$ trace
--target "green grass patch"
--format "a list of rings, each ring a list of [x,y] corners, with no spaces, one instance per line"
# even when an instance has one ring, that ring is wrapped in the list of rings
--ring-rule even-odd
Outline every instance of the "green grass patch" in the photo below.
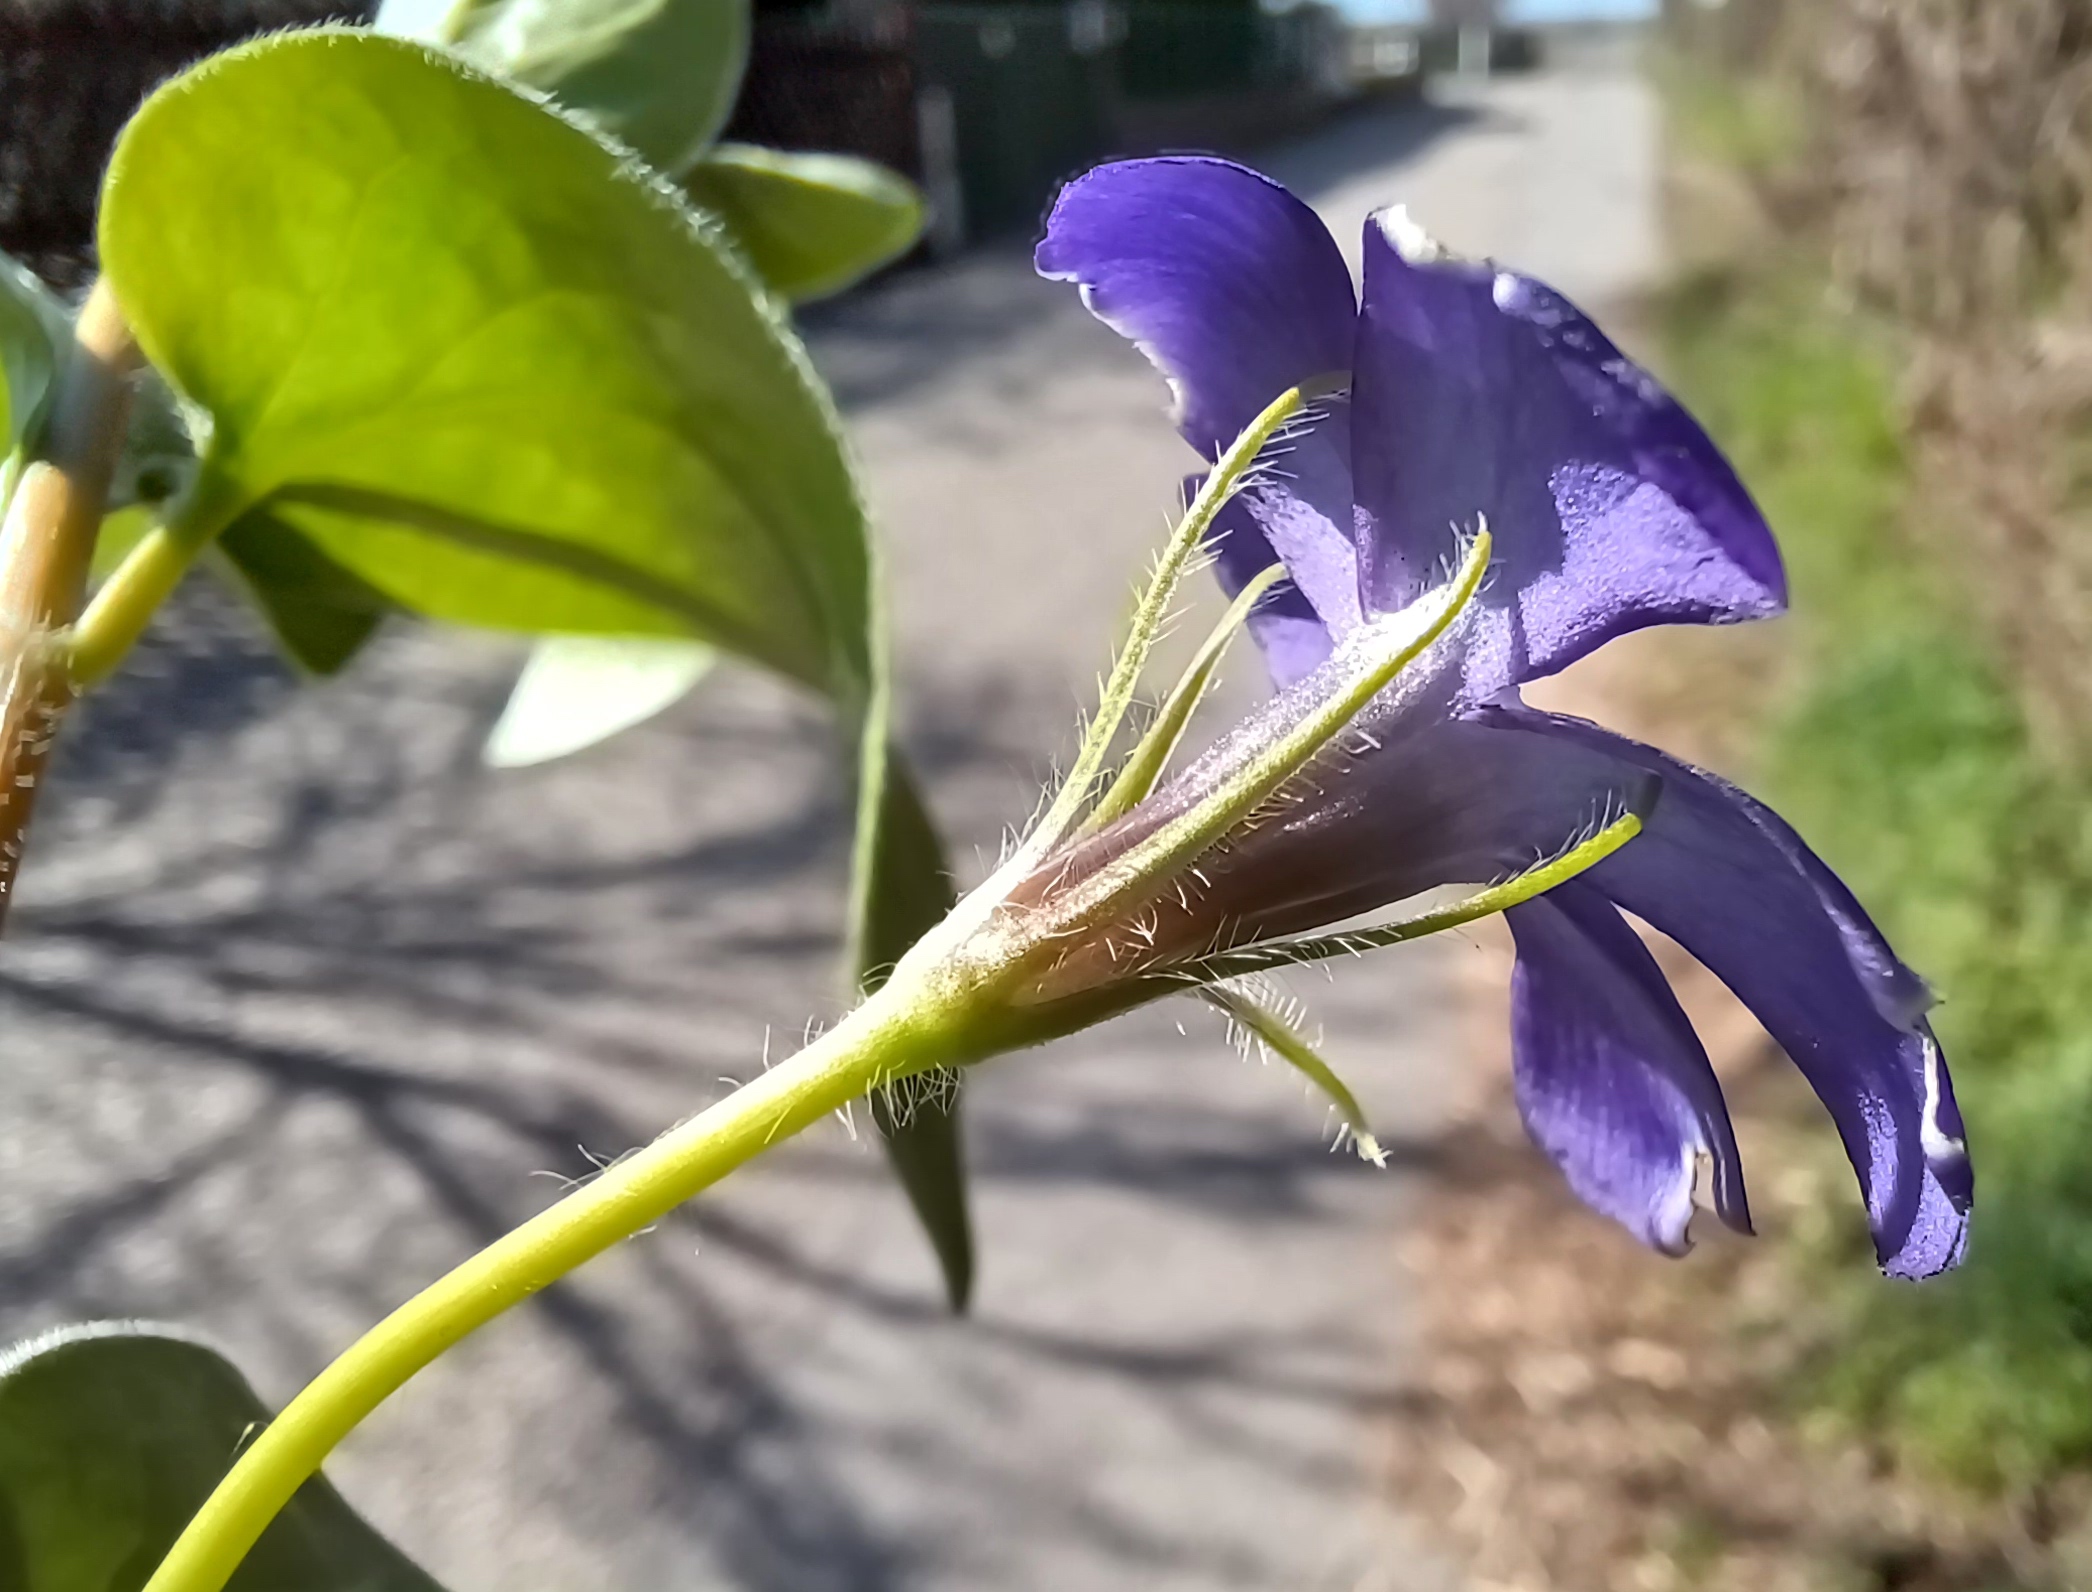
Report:
[[[1802,274],[1694,282],[1673,296],[1663,327],[1670,367],[1685,395],[1729,452],[1780,533],[1793,580],[1795,669],[1767,718],[1756,783],[1858,891],[1903,953],[1944,995],[1936,1020],[1969,1122],[1979,1190],[1970,1262],[1954,1278],[1915,1287],[1872,1278],[1857,1218],[1794,1242],[1811,1293],[1827,1286],[1838,1328],[1817,1397],[1929,1468],[1985,1488],[2018,1492],[2092,1459],[2092,803],[2086,782],[2048,765],[2037,752],[1961,595],[1968,570],[1947,570],[1908,526],[1912,487],[1891,396],[1888,359],[1864,326],[1832,309],[1820,284]]]

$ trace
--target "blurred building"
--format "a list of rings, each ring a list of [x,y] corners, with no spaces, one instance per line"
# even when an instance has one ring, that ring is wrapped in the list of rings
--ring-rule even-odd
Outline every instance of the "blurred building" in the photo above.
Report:
[[[0,247],[62,287],[78,286],[86,277],[99,179],[118,130],[149,89],[190,62],[259,31],[331,20],[363,20],[376,5],[362,0],[0,0]]]
[[[730,135],[781,147],[832,149],[873,155],[921,179],[932,198],[942,245],[1034,223],[1057,181],[1100,156],[1175,148],[1242,149],[1309,125],[1356,95],[1415,80],[1419,27],[1375,29],[1364,51],[1337,10],[1312,0],[1275,11],[1250,0],[838,0],[825,6],[769,0],[759,9],[755,58]]]
[[[1058,180],[1103,156],[1176,148],[1244,149],[1310,125],[1358,94],[1399,89],[1416,79],[1422,19],[1355,28],[1319,0],[1272,9],[1251,0],[757,0],[749,75],[726,136],[777,147],[864,154],[921,181],[932,201],[935,248],[1034,224]],[[262,30],[325,20],[367,21],[377,0],[5,0],[0,5],[0,245],[64,287],[79,286],[90,270],[93,211],[102,168],[120,125],[151,87],[195,59]]]

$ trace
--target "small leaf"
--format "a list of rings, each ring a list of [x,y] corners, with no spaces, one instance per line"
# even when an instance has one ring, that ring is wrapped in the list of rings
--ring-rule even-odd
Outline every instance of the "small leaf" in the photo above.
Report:
[[[857,984],[866,991],[882,985],[901,956],[950,911],[955,899],[952,877],[935,828],[906,765],[886,741],[883,702],[871,716],[861,748],[858,825],[853,870],[851,961]],[[940,1070],[897,1081],[872,1093],[871,1110],[898,1178],[937,1255],[953,1310],[966,1309],[973,1281],[974,1255],[959,1123],[961,1074]]]
[[[121,1592],[141,1585],[268,1412],[238,1371],[215,1351],[165,1329],[123,1322],[61,1329],[0,1354],[0,1586],[15,1592]],[[440,1592],[433,1582],[354,1513],[322,1477],[301,1487],[227,1584],[231,1592]]]
[[[841,698],[863,700],[870,677],[866,537],[862,509],[829,402],[798,345],[712,230],[657,181],[543,106],[433,50],[355,30],[318,29],[266,37],[213,58],[158,89],[126,128],[111,163],[101,216],[101,258],[149,358],[212,423],[186,513],[195,535],[260,507],[394,602],[437,618],[522,631],[697,636]]]
[[[337,673],[361,650],[395,606],[380,592],[264,508],[245,515],[221,535],[218,546],[227,574],[255,603],[288,657],[307,673],[323,677]]]
[[[846,155],[784,152],[737,144],[722,144],[709,151],[682,179],[691,198],[722,222],[767,284],[780,295],[797,300],[815,299],[839,291],[907,252],[920,237],[924,222],[924,202],[912,184],[876,163]]]
[[[711,668],[717,652],[704,643],[648,638],[547,636],[532,651],[484,748],[484,761],[492,767],[522,767],[552,760],[577,752],[649,719],[686,695]]]
[[[387,0],[375,20],[378,31],[451,46],[476,63],[543,91],[619,139],[665,172],[678,172],[700,155],[730,115],[747,61],[750,31],[749,0],[472,0],[435,7],[409,0]]]
[[[0,253],[0,458],[12,453],[20,445],[31,424],[36,420],[56,369],[58,351],[68,342],[70,316],[33,273],[9,256]]]

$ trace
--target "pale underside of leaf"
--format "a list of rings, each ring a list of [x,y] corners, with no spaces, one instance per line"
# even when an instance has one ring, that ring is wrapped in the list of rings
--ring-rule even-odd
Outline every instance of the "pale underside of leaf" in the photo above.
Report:
[[[484,762],[493,767],[525,767],[572,755],[650,719],[684,697],[708,673],[718,654],[708,644],[659,638],[548,636],[536,642],[484,747]]]

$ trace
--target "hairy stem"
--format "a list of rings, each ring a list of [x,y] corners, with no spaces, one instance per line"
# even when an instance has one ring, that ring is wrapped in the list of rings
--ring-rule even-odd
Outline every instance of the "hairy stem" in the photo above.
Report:
[[[346,1435],[411,1377],[464,1337],[609,1248],[650,1226],[732,1170],[878,1085],[957,1058],[936,1008],[892,983],[810,1047],[592,1180],[474,1256],[389,1315],[318,1375],[248,1447],[183,1532],[147,1585],[146,1592],[219,1592],[268,1524]]]
[[[104,282],[91,291],[80,312],[35,455],[19,479],[0,528],[0,919],[4,919],[52,736],[75,694],[60,633],[77,618],[112,476],[122,451],[137,346],[111,292]]]

